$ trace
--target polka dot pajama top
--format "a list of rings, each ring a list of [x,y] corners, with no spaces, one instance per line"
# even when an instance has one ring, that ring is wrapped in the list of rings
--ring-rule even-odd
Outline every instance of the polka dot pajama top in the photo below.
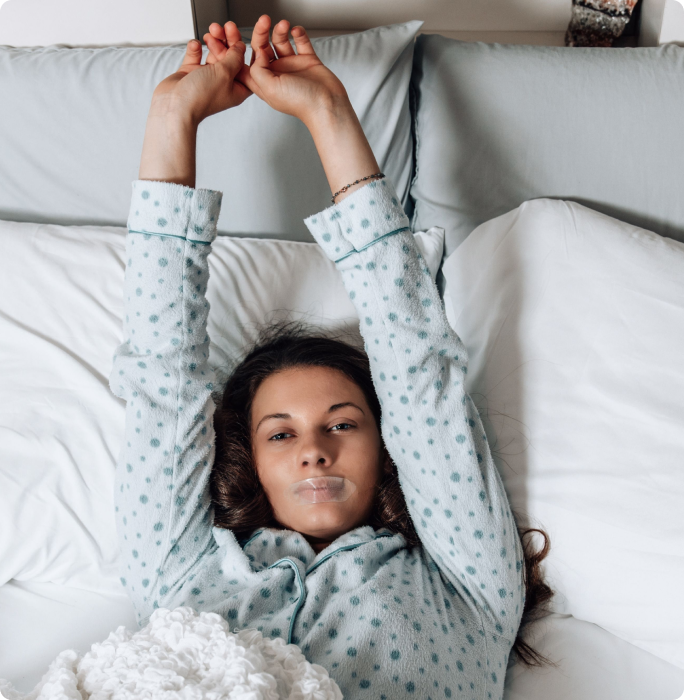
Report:
[[[501,700],[510,651],[518,630],[524,602],[522,546],[503,485],[493,461],[481,419],[464,386],[468,360],[465,346],[448,324],[438,292],[415,241],[391,180],[372,181],[304,222],[337,267],[356,308],[382,410],[382,436],[399,472],[401,486],[422,544],[409,549],[403,536],[365,526],[349,531],[316,555],[302,534],[263,527],[239,543],[231,531],[214,527],[208,480],[215,454],[212,393],[216,376],[208,363],[207,303],[208,263],[222,199],[220,192],[155,181],[134,180],[126,243],[124,341],[116,348],[109,386],[126,403],[125,438],[116,471],[116,518],[123,559],[122,584],[133,601],[141,627],[157,607],[187,606],[223,615],[232,630],[249,627],[300,646],[310,662],[324,665],[347,698]]]

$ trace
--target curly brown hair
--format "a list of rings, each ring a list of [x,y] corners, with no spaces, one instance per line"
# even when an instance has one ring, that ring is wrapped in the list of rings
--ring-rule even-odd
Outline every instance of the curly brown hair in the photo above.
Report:
[[[255,345],[231,373],[223,389],[215,394],[217,406],[214,416],[216,436],[216,452],[210,480],[215,526],[231,530],[239,541],[244,542],[257,529],[268,527],[279,529],[283,527],[275,518],[273,510],[259,479],[253,457],[250,420],[252,402],[261,383],[272,374],[290,368],[306,366],[331,368],[342,372],[360,387],[373,414],[379,431],[381,423],[381,407],[373,384],[368,355],[346,342],[312,332],[302,323],[285,322],[272,325],[262,330]],[[544,580],[540,564],[549,552],[549,540],[545,532],[535,528],[518,530],[524,546],[524,580],[526,596],[521,623],[512,650],[526,666],[556,665],[528,645],[522,638],[522,630],[531,622],[538,619],[554,593]],[[408,549],[421,544],[403,495],[396,466],[383,444],[384,464],[383,475],[368,524],[375,529],[386,528],[405,537]],[[545,545],[540,552],[533,552],[522,538],[535,530],[545,537]]]

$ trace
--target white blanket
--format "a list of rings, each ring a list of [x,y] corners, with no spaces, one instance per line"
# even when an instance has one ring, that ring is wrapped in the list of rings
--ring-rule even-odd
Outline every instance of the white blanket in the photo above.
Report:
[[[147,626],[132,634],[122,625],[83,656],[72,650],[62,651],[52,663],[41,681],[32,692],[23,695],[13,690],[10,683],[0,679],[0,698],[7,700],[103,700],[107,699],[184,700],[341,700],[343,696],[338,686],[322,666],[308,662],[297,645],[285,643],[282,638],[266,639],[259,631],[247,629],[231,634],[227,621],[215,613],[196,613],[191,607],[179,607],[173,610],[161,608],[153,613]]]

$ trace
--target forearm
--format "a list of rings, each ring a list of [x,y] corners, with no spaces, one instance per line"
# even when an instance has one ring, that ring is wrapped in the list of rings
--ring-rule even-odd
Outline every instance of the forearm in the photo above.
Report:
[[[153,101],[147,120],[138,179],[170,182],[195,188],[196,175],[196,140],[198,124],[189,116],[159,101]]]
[[[382,411],[382,437],[398,469],[401,486],[412,519],[424,547],[453,586],[465,588],[464,594],[475,599],[493,631],[514,640],[519,618],[523,553],[503,484],[492,457],[481,418],[464,385],[469,361],[465,344],[450,327],[429,270],[410,233],[409,223],[390,179],[365,184],[340,205],[332,206],[304,220],[307,227],[329,257],[335,261],[360,318],[360,327]]]
[[[336,192],[346,185],[370,175],[381,171],[356,114],[347,97],[331,101],[329,109],[317,113],[312,120],[305,122],[312,136],[327,177],[332,194]],[[335,198],[335,203],[339,203],[351,193],[367,184],[368,179],[353,186]]]
[[[138,180],[133,183],[126,241],[126,266],[123,291],[123,341],[116,349],[109,381],[112,392],[126,401],[125,435],[116,470],[115,502],[123,565],[122,582],[134,602],[140,621],[152,612],[154,602],[163,603],[162,597],[180,583],[200,555],[212,546],[209,486],[209,474],[213,460],[213,372],[208,362],[210,341],[207,332],[209,305],[206,296],[209,278],[208,258],[215,233],[223,193],[205,189],[192,189],[175,183]]]

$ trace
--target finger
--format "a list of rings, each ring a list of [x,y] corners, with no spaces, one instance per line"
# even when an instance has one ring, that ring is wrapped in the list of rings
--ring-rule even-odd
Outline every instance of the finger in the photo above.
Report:
[[[244,60],[246,49],[246,47],[243,41],[238,41],[229,49],[225,50],[224,56],[220,59],[220,63],[224,64],[229,70],[230,77],[233,79],[237,76],[243,66],[245,65]]]
[[[192,40],[188,42],[186,50],[181,66],[193,66],[201,64],[202,56],[202,51],[200,41]]]
[[[203,37],[203,39],[205,44],[209,50],[208,54],[207,52],[206,63],[207,65],[211,65],[218,60],[214,55],[211,50],[207,41],[209,37],[210,40],[211,36],[208,32]]]
[[[305,29],[302,26],[298,25],[293,27],[291,31],[298,54],[315,54],[314,48]]]
[[[295,55],[295,51],[290,42],[288,35],[290,24],[288,20],[283,19],[273,27],[272,42],[277,52],[279,58],[287,56]]]
[[[237,76],[233,83],[234,89],[234,94],[237,100],[236,104],[241,104],[249,97],[254,93],[246,86],[241,82]]]
[[[255,51],[260,48],[266,51],[269,60],[275,60],[275,53],[269,42],[269,33],[271,22],[269,15],[262,15],[257,21],[254,28],[251,41],[252,50]]]
[[[229,21],[224,25],[225,33],[229,47],[241,40],[242,38],[240,31],[234,21]]]
[[[218,50],[215,43],[216,40],[208,31],[203,37],[204,42],[208,49],[206,60],[206,65],[211,65],[217,62],[218,60],[217,56],[212,52],[212,46],[216,50]]]
[[[234,79],[234,83],[241,83],[250,94],[258,94],[261,98],[261,92],[251,75],[250,68],[246,65],[241,66],[240,70]]]
[[[228,47],[231,48],[239,42],[242,44],[242,65],[246,66],[244,60],[246,49],[241,33],[234,21],[228,21],[225,26],[225,31],[228,43]]]
[[[207,63],[211,64],[223,59],[228,52],[229,51],[223,43],[212,35],[208,33],[203,36],[203,38],[210,52],[207,58]]]
[[[245,65],[240,71],[235,78],[233,82],[240,82],[251,92],[259,95],[260,91],[253,78],[250,72],[249,67]]]
[[[251,77],[253,81],[259,89],[263,87],[267,87],[271,82],[277,80],[270,67],[270,60],[264,49],[258,49],[255,51],[256,57],[253,63],[249,69]],[[258,91],[250,85],[248,85],[254,92]]]
[[[215,22],[209,25],[209,32],[213,37],[222,42],[226,45],[226,34],[223,26]]]

